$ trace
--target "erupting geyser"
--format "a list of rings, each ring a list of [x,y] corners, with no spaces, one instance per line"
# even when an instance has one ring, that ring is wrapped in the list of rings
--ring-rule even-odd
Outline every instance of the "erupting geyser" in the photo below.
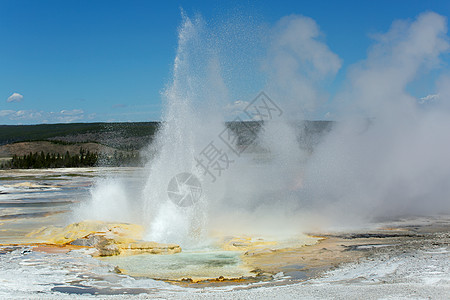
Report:
[[[202,80],[195,68],[195,44],[199,42],[199,37],[201,28],[200,19],[193,22],[185,16],[179,32],[179,44],[174,64],[173,80],[163,95],[165,102],[163,123],[158,133],[156,140],[152,146],[156,148],[156,157],[148,164],[148,179],[142,195],[144,202],[144,221],[149,229],[147,238],[151,240],[176,242],[184,246],[194,244],[200,240],[204,239],[206,218],[206,198],[201,195],[196,204],[188,207],[179,207],[168,199],[168,184],[175,175],[187,172],[201,179],[193,158],[198,150],[199,134],[204,129],[199,121],[200,117],[194,110],[193,101],[198,94],[196,92],[202,89]]]

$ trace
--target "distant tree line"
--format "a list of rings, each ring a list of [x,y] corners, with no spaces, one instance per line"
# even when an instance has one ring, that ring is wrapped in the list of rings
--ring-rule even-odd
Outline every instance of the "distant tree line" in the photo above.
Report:
[[[13,142],[30,141],[53,140],[56,138],[67,138],[66,142],[89,142],[85,140],[78,141],[77,136],[88,134],[91,141],[103,144],[109,140],[111,136],[117,135],[119,144],[113,145],[114,148],[120,147],[122,143],[122,138],[134,138],[130,144],[133,146],[135,142],[139,142],[143,138],[149,140],[153,137],[159,126],[160,122],[132,122],[130,123],[78,123],[56,124],[20,125],[0,125],[0,145],[8,144]],[[110,135],[105,140],[105,134],[109,133]],[[135,147],[134,149],[139,149]]]
[[[125,154],[115,151],[112,156],[101,153],[92,153],[81,148],[78,153],[71,155],[68,151],[63,155],[52,153],[45,154],[42,150],[41,152],[30,153],[22,156],[14,155],[11,161],[5,163],[0,166],[1,168],[24,169],[55,168],[74,167],[116,166],[138,166],[142,165],[140,155],[137,153]]]

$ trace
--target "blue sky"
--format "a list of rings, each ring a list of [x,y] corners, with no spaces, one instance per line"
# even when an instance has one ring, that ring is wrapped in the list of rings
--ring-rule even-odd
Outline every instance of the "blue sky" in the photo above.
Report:
[[[370,35],[387,31],[394,20],[415,18],[420,13],[431,10],[446,17],[450,16],[450,3],[445,1],[208,1],[44,1],[0,0],[0,124],[31,124],[47,122],[146,121],[159,120],[161,113],[161,92],[170,79],[172,65],[177,45],[177,29],[181,22],[180,7],[190,16],[199,13],[207,20],[218,21],[236,13],[253,17],[260,22],[271,26],[284,16],[295,14],[311,17],[317,22],[329,48],[341,58],[342,66],[335,79],[327,88],[332,95],[339,87],[349,66],[365,58],[372,41]],[[435,74],[431,74],[411,89],[419,97],[432,93],[433,87],[432,79]]]

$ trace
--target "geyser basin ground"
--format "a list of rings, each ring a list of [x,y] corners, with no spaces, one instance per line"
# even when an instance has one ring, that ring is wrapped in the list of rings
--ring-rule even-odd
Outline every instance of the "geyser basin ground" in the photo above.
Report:
[[[70,223],[72,209],[89,198],[89,189],[97,179],[113,174],[118,178],[126,178],[130,186],[139,185],[142,169],[122,168],[109,168],[105,169],[71,169],[2,171],[2,196],[0,206],[5,207],[2,211],[0,230],[5,233],[0,236],[0,243],[6,245],[26,244],[31,245],[39,245],[35,250],[53,253],[66,253],[77,247],[87,246],[91,248],[90,254],[97,256],[124,254],[102,260],[130,275],[150,278],[180,281],[184,279],[199,281],[211,279],[248,279],[259,276],[258,280],[271,278],[271,274],[266,274],[256,266],[247,265],[245,258],[293,247],[298,248],[304,245],[315,243],[318,239],[300,235],[291,240],[278,238],[215,235],[211,240],[210,247],[184,251],[178,255],[156,256],[147,253],[177,253],[176,245],[167,250],[163,247],[153,246],[143,240],[143,229],[140,225],[126,224],[117,224],[99,221],[86,221],[78,223]],[[103,245],[96,248],[93,242]],[[105,202],[105,207],[110,204]]]
[[[392,297],[423,297],[446,298],[450,293],[450,236],[450,219],[444,216],[437,218],[417,218],[374,224],[371,228],[338,232],[314,232],[325,238],[304,247],[294,243],[273,243],[266,237],[265,243],[253,236],[254,243],[248,243],[249,237],[222,237],[221,243],[227,250],[215,248],[162,256],[137,255],[133,256],[116,256],[104,259],[92,258],[92,249],[80,247],[60,247],[38,244],[25,234],[43,226],[65,226],[72,206],[83,200],[95,178],[111,172],[130,178],[140,170],[124,169],[89,169],[73,170],[2,172],[0,205],[2,205],[0,231],[0,293],[0,297],[44,297],[63,298],[70,294],[102,295],[102,297],[132,297],[142,293],[150,297],[178,298],[183,297],[206,298],[221,296],[228,298],[294,298],[300,295],[315,298],[332,298],[339,294],[342,298],[356,298],[363,294],[369,298],[388,294]],[[148,275],[150,267],[157,272],[173,272],[175,268],[184,273],[181,277],[187,278],[206,275],[194,272],[205,271],[212,280],[195,283],[188,281],[177,281],[175,285],[150,278],[162,278],[166,276]],[[232,277],[235,271],[251,273],[254,277],[239,281],[213,280],[227,274]],[[123,265],[123,273],[117,273],[117,265]],[[143,269],[148,274],[138,274],[139,268]],[[298,243],[306,243],[299,237]]]

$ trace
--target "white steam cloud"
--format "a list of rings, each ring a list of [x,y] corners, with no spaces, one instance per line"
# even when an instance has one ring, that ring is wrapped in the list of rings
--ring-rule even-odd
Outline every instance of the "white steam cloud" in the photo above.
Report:
[[[268,58],[265,65],[266,69],[269,74],[269,84],[266,88],[269,93],[278,101],[282,101],[288,113],[293,112],[289,117],[297,120],[302,117],[308,117],[308,113],[317,108],[318,104],[327,97],[319,91],[320,82],[328,77],[332,77],[337,73],[341,66],[341,61],[337,55],[333,53],[321,38],[321,33],[318,26],[314,20],[308,17],[292,15],[281,19],[275,27],[272,33],[272,40]],[[304,116],[299,116],[299,112],[303,112]]]
[[[258,165],[244,158],[226,174],[227,186],[224,198],[213,205],[216,226],[226,223],[240,228],[286,232],[293,228],[311,229],[320,226],[349,225],[381,218],[414,214],[432,214],[450,211],[450,141],[447,136],[450,129],[450,81],[448,77],[439,78],[437,92],[425,99],[435,102],[426,108],[407,92],[407,86],[431,69],[440,67],[440,58],[449,48],[445,18],[432,12],[422,14],[412,22],[395,22],[387,33],[378,35],[365,60],[350,67],[349,75],[342,91],[333,100],[339,120],[311,154],[300,149],[296,143],[296,133],[290,121],[308,118],[308,111],[313,111],[326,96],[319,93],[324,78],[334,76],[341,65],[340,59],[321,41],[316,38],[321,35],[313,19],[299,16],[284,17],[276,27],[265,67],[271,80],[267,88],[269,94],[286,113],[282,117],[268,124],[260,138],[262,146],[270,152],[270,162]]]
[[[395,22],[386,34],[379,35],[366,60],[354,66],[349,77],[350,87],[340,95],[346,105],[341,108],[342,119],[335,128],[320,145],[307,165],[305,176],[305,189],[307,196],[319,207],[341,222],[343,214],[364,219],[406,214],[450,212],[450,141],[448,137],[450,126],[450,110],[443,105],[438,105],[427,110],[421,109],[415,98],[406,92],[407,85],[423,74],[424,70],[439,66],[440,56],[449,49],[446,22],[445,18],[434,13],[423,13],[413,23]],[[438,91],[443,102],[449,100],[444,91]],[[368,119],[357,119],[358,114]]]

